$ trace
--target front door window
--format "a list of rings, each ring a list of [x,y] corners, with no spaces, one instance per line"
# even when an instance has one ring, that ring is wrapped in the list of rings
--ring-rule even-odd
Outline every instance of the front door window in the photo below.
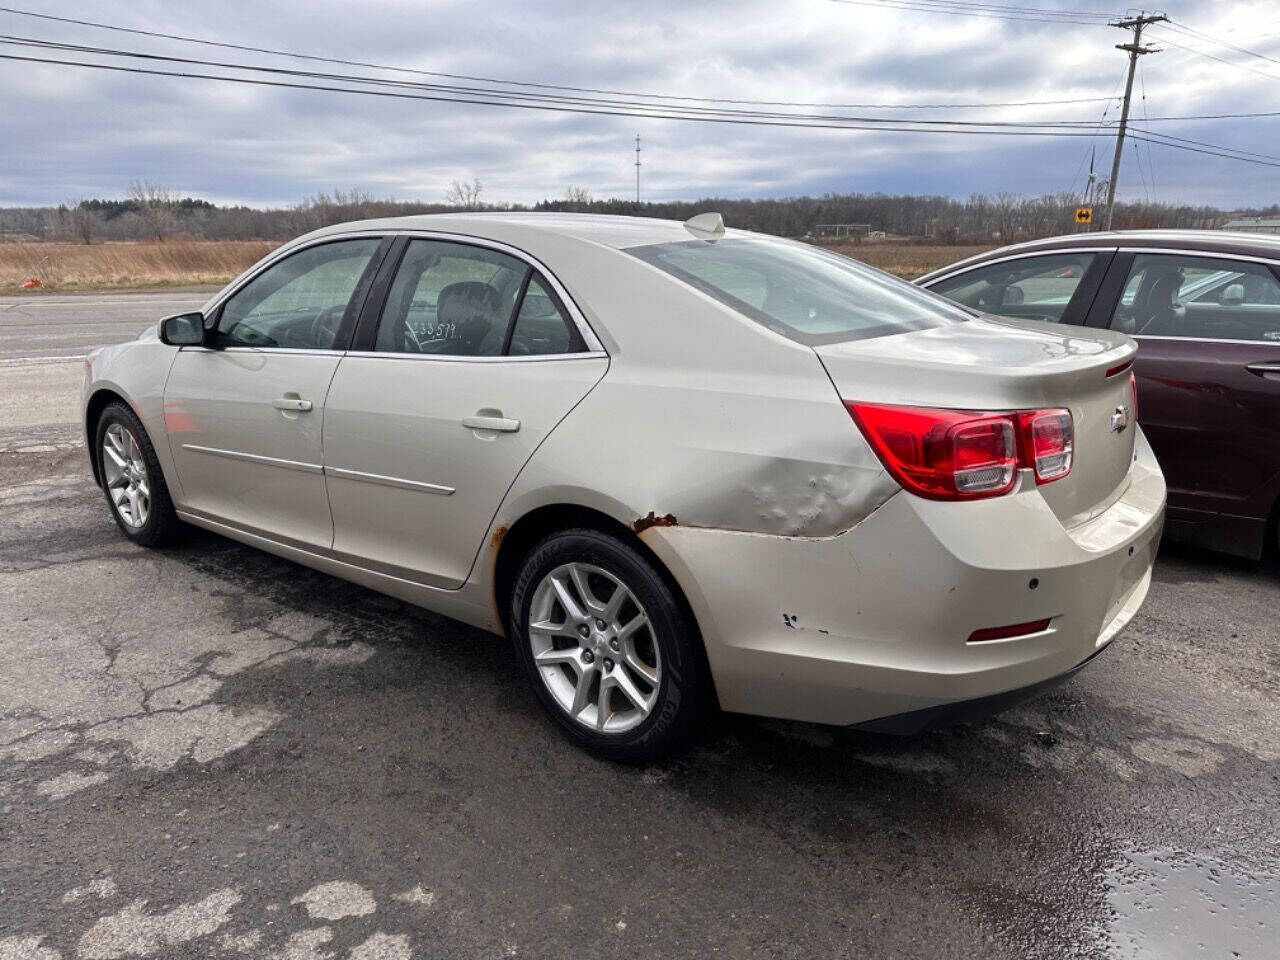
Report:
[[[220,347],[290,348],[328,350],[336,347],[339,332],[354,319],[350,314],[352,299],[381,241],[376,237],[321,244],[295,253],[266,269],[228,299],[221,310],[214,345]]]

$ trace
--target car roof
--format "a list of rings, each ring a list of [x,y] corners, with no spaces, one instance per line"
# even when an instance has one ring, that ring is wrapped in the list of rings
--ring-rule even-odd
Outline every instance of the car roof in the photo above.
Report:
[[[968,267],[1021,254],[1085,248],[1147,248],[1196,251],[1208,254],[1230,254],[1280,260],[1280,236],[1221,230],[1122,230],[1072,234],[1029,241],[993,249],[931,272],[919,278],[915,283],[925,283],[963,267]]]
[[[416,215],[341,223],[313,232],[309,237],[363,231],[393,230],[398,231],[431,231],[457,234],[500,241],[509,240],[515,232],[526,237],[533,233],[591,242],[616,249],[652,244],[695,240],[681,221],[613,215],[523,211],[519,212],[468,212]],[[725,235],[752,236],[749,232],[730,230]]]

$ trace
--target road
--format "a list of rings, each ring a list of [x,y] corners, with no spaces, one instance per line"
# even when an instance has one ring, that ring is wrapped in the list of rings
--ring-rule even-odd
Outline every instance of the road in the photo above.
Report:
[[[105,294],[72,294],[0,296],[0,362],[33,357],[61,358],[82,356],[94,347],[133,339],[142,330],[164,316],[198,309],[209,298],[209,291],[181,291],[169,292],[125,292]]]
[[[597,762],[566,745],[539,713],[502,640],[202,532],[161,553],[135,548],[118,535],[82,458],[74,397],[52,369],[79,372],[77,363],[0,366],[0,389],[9,390],[15,370],[46,371],[26,381],[31,399],[0,414],[0,960],[78,958],[735,957],[1002,958],[1280,956],[1280,647],[1275,616],[1280,569],[1167,548],[1145,609],[1105,657],[1057,691],[990,721],[903,740],[743,717],[722,717],[687,756],[641,770]],[[74,310],[33,320],[20,336],[57,354],[83,350],[93,337],[75,325],[100,303],[77,297]],[[123,334],[178,306],[169,295],[112,302],[111,335]]]

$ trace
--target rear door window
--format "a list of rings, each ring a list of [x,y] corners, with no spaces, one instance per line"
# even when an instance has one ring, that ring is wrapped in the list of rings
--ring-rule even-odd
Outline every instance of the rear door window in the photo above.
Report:
[[[1123,295],[1111,319],[1112,328],[1129,334],[1181,338],[1280,342],[1280,280],[1269,266],[1259,263],[1181,254],[1137,254],[1134,259]]]
[[[588,347],[562,301],[546,278],[521,258],[487,247],[441,240],[414,239],[409,242],[399,262],[378,323],[374,349],[379,352],[449,356],[499,357],[583,353]]]
[[[513,356],[547,355],[582,352],[586,349],[581,336],[568,317],[559,298],[536,273],[531,277],[514,324],[507,352]]]
[[[998,315],[1055,322],[1061,322],[1072,300],[1098,255],[1090,252],[1080,252],[1039,256],[982,266],[931,284],[930,289],[976,310]]]
[[[462,356],[500,356],[515,305],[530,267],[513,256],[486,248],[443,241],[414,239],[408,244],[389,292],[377,334],[375,350],[389,352]]]

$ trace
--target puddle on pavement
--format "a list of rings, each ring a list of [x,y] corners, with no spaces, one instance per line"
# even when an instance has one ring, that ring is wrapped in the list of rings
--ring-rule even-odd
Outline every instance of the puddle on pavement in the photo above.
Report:
[[[1126,852],[1124,864],[1108,876],[1108,904],[1112,915],[1106,932],[1111,948],[1109,955],[1121,960],[1189,960],[1203,958],[1240,958],[1244,960],[1274,960],[1280,956],[1280,874],[1232,867],[1219,860],[1170,851]]]

